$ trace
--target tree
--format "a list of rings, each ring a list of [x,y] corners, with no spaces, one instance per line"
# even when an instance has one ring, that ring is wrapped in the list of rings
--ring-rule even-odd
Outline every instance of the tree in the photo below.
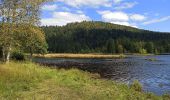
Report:
[[[145,45],[145,49],[146,49],[148,53],[154,53],[154,44],[151,42],[147,42]]]
[[[14,32],[19,29],[17,28],[20,27],[24,24],[27,24],[31,26],[38,25],[39,23],[39,19],[40,5],[47,0],[0,0],[0,19],[1,23],[0,28],[0,41],[1,41],[0,45],[2,48],[3,55],[3,59],[5,62],[9,62],[10,55],[11,51],[14,46],[16,42],[16,39],[13,37],[16,37]]]
[[[118,43],[116,45],[116,53],[123,53],[124,51],[124,49],[122,45]]]
[[[106,47],[107,45],[107,53],[115,53],[115,43],[113,39],[109,39],[107,42]]]
[[[61,27],[62,26],[43,26],[42,28],[46,34],[46,38],[49,48],[47,49],[51,52],[56,53],[81,53],[82,51],[85,53],[91,52],[89,53],[95,52],[106,53],[107,51],[107,44],[109,39],[114,39],[116,52],[117,54],[117,48],[119,44],[123,47],[123,52],[130,53],[139,53],[141,49],[147,49],[147,47],[145,46],[148,42],[152,42],[154,46],[152,47],[155,49],[160,53],[163,52],[170,52],[168,45],[170,42],[170,34],[168,33],[163,33],[143,30],[130,27],[126,26],[117,25],[109,23],[94,21],[90,22],[84,21],[85,22],[75,23],[71,23]]]
[[[142,49],[142,47],[139,51],[140,54],[147,54],[147,50],[146,49]]]
[[[43,54],[47,52],[47,44],[45,39],[45,35],[44,33],[39,27],[27,25],[23,25],[23,27],[19,29],[22,32],[18,32],[18,37],[17,35],[18,41],[18,43],[22,45],[20,45],[22,49],[30,53],[30,58],[32,58],[33,54],[34,53],[38,53]]]

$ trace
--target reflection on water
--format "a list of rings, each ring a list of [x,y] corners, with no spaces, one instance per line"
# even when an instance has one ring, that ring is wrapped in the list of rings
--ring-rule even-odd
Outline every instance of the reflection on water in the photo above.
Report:
[[[55,66],[60,66],[60,68],[79,68],[79,69],[91,72],[98,73],[104,78],[112,79],[112,80],[124,82],[128,84],[132,83],[134,80],[138,80],[142,83],[144,91],[149,92],[153,92],[156,94],[160,95],[166,93],[170,93],[170,56],[166,55],[158,56],[142,56],[144,57],[138,56],[130,56],[124,59],[49,59],[39,58],[35,58],[34,61],[40,63]],[[156,61],[151,61],[146,59],[154,59],[152,58],[157,59]]]

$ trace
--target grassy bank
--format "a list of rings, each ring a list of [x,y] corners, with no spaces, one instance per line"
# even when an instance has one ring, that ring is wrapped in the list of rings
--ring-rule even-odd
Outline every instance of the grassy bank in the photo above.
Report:
[[[60,69],[54,70],[56,69],[48,69],[50,68],[40,66],[29,62],[21,63],[12,62],[8,64],[0,64],[0,99],[5,100],[34,100],[87,100],[148,100],[169,100],[170,98],[167,96],[156,96],[152,94],[145,94],[147,93],[140,92],[140,89],[137,84],[130,88],[127,86],[123,84],[119,84],[111,81],[105,80],[99,78],[99,75],[95,74],[92,74],[75,69],[68,70]]]
[[[121,54],[117,55],[105,54],[77,54],[63,53],[64,54],[60,53],[55,53],[57,54],[53,54],[39,55],[34,55],[34,57],[38,57],[53,58],[94,58],[98,59],[103,58],[121,58],[126,56]]]

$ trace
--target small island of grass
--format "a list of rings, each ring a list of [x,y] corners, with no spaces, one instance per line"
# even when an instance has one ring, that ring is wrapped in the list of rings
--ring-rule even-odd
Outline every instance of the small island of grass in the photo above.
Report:
[[[112,54],[96,54],[98,53],[94,54],[90,53],[92,54],[80,54],[66,53],[55,53],[57,54],[52,54],[40,55],[36,55],[35,53],[34,57],[38,57],[49,58],[81,58],[79,59],[84,58],[91,58],[100,59],[104,58],[102,59],[109,58],[107,59],[112,58],[122,58],[127,57],[125,55],[121,54],[114,54],[116,55]]]

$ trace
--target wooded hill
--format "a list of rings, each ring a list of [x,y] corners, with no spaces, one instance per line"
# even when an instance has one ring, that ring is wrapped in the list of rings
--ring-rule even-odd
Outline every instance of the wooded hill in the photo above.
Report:
[[[131,27],[114,24],[102,22],[89,22],[83,21],[85,22],[67,24],[66,26],[44,26],[42,27],[46,35],[46,39],[49,47],[48,51],[52,53],[169,53],[170,51],[170,34],[168,33],[156,32],[145,30],[135,28]]]

